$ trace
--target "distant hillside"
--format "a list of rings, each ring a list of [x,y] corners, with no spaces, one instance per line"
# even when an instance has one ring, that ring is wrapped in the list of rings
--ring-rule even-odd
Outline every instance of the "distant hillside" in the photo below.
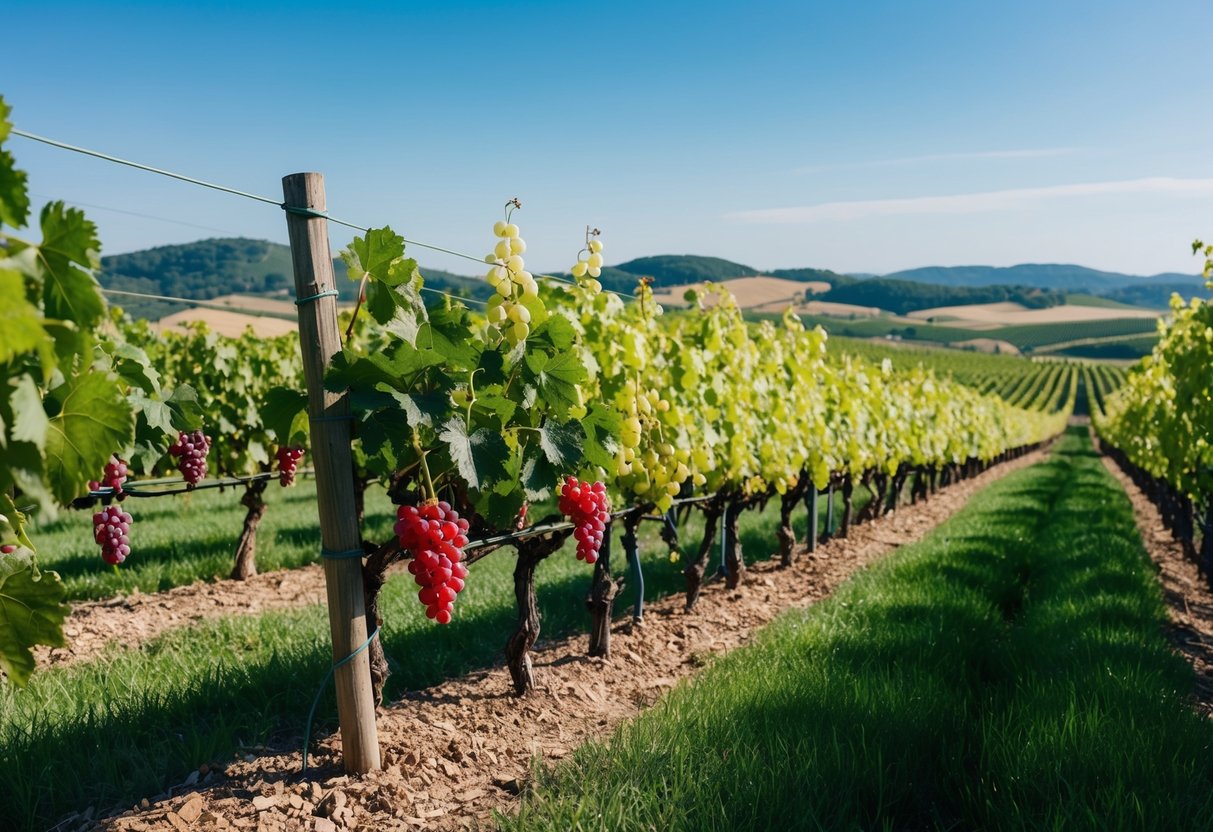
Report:
[[[876,278],[837,286],[813,299],[822,301],[879,307],[898,315],[904,315],[910,312],[938,307],[1001,302],[1007,301],[1019,303],[1028,308],[1046,308],[1063,304],[1066,300],[1065,294],[1060,291],[1021,286],[986,286],[976,287],[939,285],[887,278]]]
[[[1023,264],[1010,267],[972,266],[916,268],[887,274],[885,278],[940,285],[969,287],[1003,285],[1015,285],[1070,292],[1086,292],[1112,298],[1123,302],[1164,309],[1172,290],[1188,295],[1203,291],[1203,284],[1199,276],[1167,273],[1146,277],[1097,270],[1070,264]]]
[[[646,276],[654,278],[654,286],[658,287],[708,281],[718,282],[729,279],[762,274],[752,267],[718,258],[692,255],[660,255],[639,258],[617,265],[615,269],[637,277]]]

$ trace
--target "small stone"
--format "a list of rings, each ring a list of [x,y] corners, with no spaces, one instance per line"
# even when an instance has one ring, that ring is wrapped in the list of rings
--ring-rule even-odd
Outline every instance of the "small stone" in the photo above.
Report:
[[[187,799],[177,811],[177,814],[188,824],[193,824],[201,816],[204,806],[203,800],[199,794],[192,794]]]
[[[277,805],[280,800],[276,794],[271,796],[257,796],[253,798],[252,803],[255,810],[259,812],[265,811]]]
[[[335,824],[327,818],[319,817],[314,819],[314,832],[337,832],[337,828]]]

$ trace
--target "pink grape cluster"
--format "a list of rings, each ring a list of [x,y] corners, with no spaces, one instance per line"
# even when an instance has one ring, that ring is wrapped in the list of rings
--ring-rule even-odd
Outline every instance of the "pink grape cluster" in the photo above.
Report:
[[[102,487],[110,488],[120,501],[125,498],[122,487],[123,483],[127,480],[129,472],[128,463],[113,453],[105,466],[102,479],[98,481],[89,481],[88,486],[90,491],[96,491]]]
[[[469,525],[447,502],[427,503],[419,507],[402,505],[397,512],[398,520],[394,528],[401,546],[414,556],[408,567],[420,589],[419,598],[426,607],[426,616],[446,625],[451,619],[455,597],[464,587],[468,569],[462,561],[462,551],[468,542],[467,533]]]
[[[206,456],[209,452],[210,440],[200,429],[188,433],[181,432],[177,441],[169,449],[171,455],[177,458],[177,466],[187,484],[187,488],[192,488],[206,476],[207,470]]]
[[[602,543],[609,516],[609,502],[604,484],[599,481],[592,484],[570,476],[561,487],[558,505],[560,511],[570,519],[574,526],[574,537],[577,543],[577,558],[591,564],[595,563]]]
[[[281,446],[278,450],[276,456],[278,465],[280,486],[287,487],[294,483],[298,465],[305,453],[302,448]]]
[[[130,552],[129,528],[132,521],[131,514],[124,512],[118,505],[109,505],[93,515],[95,541],[101,546],[101,556],[105,563],[115,565],[123,562]]]
[[[105,466],[101,484],[113,489],[114,493],[122,498],[122,486],[129,474],[128,463],[116,455],[111,455],[110,461]]]

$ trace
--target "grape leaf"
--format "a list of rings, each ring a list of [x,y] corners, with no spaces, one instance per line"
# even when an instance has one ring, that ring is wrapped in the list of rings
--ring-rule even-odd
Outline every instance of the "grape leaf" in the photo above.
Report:
[[[51,491],[60,502],[66,504],[79,495],[81,487],[100,473],[109,457],[116,449],[128,447],[134,438],[134,421],[131,407],[127,401],[114,395],[114,380],[108,373],[92,370],[68,380],[50,392],[46,403],[55,410],[50,420],[46,446],[46,472]]]
[[[369,229],[364,237],[355,237],[347,249],[341,252],[340,257],[347,264],[348,275],[351,280],[358,281],[368,274],[375,280],[387,282],[392,264],[404,256],[404,239],[387,227],[380,229]]]
[[[159,390],[160,375],[152,365],[144,351],[128,344],[118,344],[112,351],[111,355],[115,372],[132,387],[150,395]]]
[[[472,490],[479,490],[490,487],[493,483],[506,475],[506,464],[510,457],[510,450],[499,432],[483,428],[477,430],[469,435],[463,421],[457,417],[452,417],[445,424],[439,438],[447,445],[451,459],[455,464],[460,474]]]
[[[282,387],[276,387],[268,391],[261,409],[262,422],[278,439],[284,445],[302,444],[306,440],[308,431],[307,395],[302,392]]]
[[[391,395],[405,412],[408,425],[414,428],[422,426],[431,427],[437,423],[441,417],[449,413],[450,407],[447,394],[443,391],[433,391],[426,393],[417,393],[409,394],[391,390]]]
[[[438,307],[430,312],[428,323],[418,337],[419,343],[424,344],[438,354],[456,370],[470,370],[478,366],[482,357],[471,332],[465,309],[458,307]]]
[[[600,402],[594,402],[589,409],[585,418],[580,421],[585,433],[584,456],[589,463],[601,467],[609,472],[614,470],[615,458],[618,448],[616,437],[619,436],[622,420],[622,414],[613,408]]]
[[[368,287],[366,308],[379,324],[411,345],[415,344],[421,327],[428,316],[417,286],[410,284],[392,285],[373,283]]]
[[[554,314],[541,324],[533,329],[528,339],[548,344],[556,351],[562,352],[571,348],[576,339],[576,332],[571,322],[562,315]]]
[[[389,388],[406,392],[413,376],[422,369],[443,365],[443,356],[431,350],[419,350],[407,345],[399,345],[397,349],[361,356],[348,350],[336,355],[325,379],[325,388],[336,393],[349,388]]]
[[[11,438],[13,442],[25,442],[31,444],[40,452],[45,452],[49,421],[43,406],[40,392],[30,376],[24,374],[13,384],[9,397],[9,404],[13,412],[13,421],[11,429]]]
[[[516,483],[511,483],[511,488],[504,493],[494,490],[481,492],[474,504],[477,513],[482,517],[493,527],[500,529],[511,528],[527,496],[522,489],[517,487]]]
[[[16,168],[15,158],[6,150],[0,150],[0,225],[7,225],[17,228],[23,227],[28,220],[30,205],[27,188],[27,173]],[[0,125],[7,126],[0,117]],[[0,101],[0,107],[4,106]]]
[[[479,394],[475,400],[474,409],[481,409],[486,410],[496,416],[500,423],[499,427],[505,427],[509,423],[517,409],[517,404],[509,399],[494,393]]]
[[[585,433],[580,423],[570,422],[563,424],[549,422],[537,429],[540,446],[545,456],[552,464],[565,469],[572,469],[580,459],[585,438]]]
[[[62,202],[52,202],[45,206],[41,215],[43,241],[39,248],[39,259],[43,265],[44,279],[44,313],[49,318],[75,322],[79,328],[89,329],[97,325],[104,316],[105,305],[98,285],[89,270],[99,267],[99,243],[96,236],[96,226],[77,209],[66,208]]]
[[[548,460],[544,454],[532,451],[526,456],[521,473],[521,480],[527,498],[535,501],[544,500],[551,496],[553,488],[567,469],[554,465]]]
[[[38,572],[30,555],[19,550],[6,555],[0,554],[0,668],[17,686],[24,686],[36,666],[30,647],[38,643],[58,647],[66,646],[61,626],[71,609],[63,602],[66,590],[57,573],[50,571]]]
[[[25,300],[24,279],[19,271],[0,267],[0,296],[5,300],[0,306],[0,332],[5,333],[0,340],[0,363],[7,362],[21,353],[34,351],[45,344],[49,346],[36,309]]]
[[[486,350],[480,355],[475,377],[475,384],[478,390],[488,385],[503,384],[508,380],[504,368],[504,358],[500,352],[493,350]]]
[[[526,354],[526,365],[531,374],[528,380],[533,381],[545,402],[551,406],[558,416],[566,417],[571,409],[580,403],[576,385],[586,380],[586,371],[578,356],[571,352],[563,352],[550,356],[546,352],[534,351]]]

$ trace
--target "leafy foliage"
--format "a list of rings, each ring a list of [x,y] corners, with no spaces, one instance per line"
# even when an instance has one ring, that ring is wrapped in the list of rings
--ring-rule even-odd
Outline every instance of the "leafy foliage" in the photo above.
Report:
[[[166,447],[168,431],[194,417],[190,390],[165,391],[143,351],[124,342],[113,328],[95,277],[100,248],[94,225],[79,211],[54,201],[42,209],[39,220],[41,240],[37,243],[0,228],[0,277],[6,333],[0,352],[0,547],[0,667],[14,682],[23,683],[32,669],[32,644],[62,644],[63,586],[57,574],[38,570],[34,545],[26,532],[28,512],[47,515],[88,491],[87,483],[99,475],[111,454],[130,455],[137,443],[147,448]],[[0,153],[0,221],[18,228],[29,215],[25,175],[16,170],[6,150]],[[0,142],[8,136],[7,107],[0,100]]]
[[[1150,355],[1144,358],[1129,374],[1123,386],[1105,401],[1103,414],[1096,413],[1093,420],[1102,439],[1124,452],[1132,463],[1204,505],[1213,497],[1213,383],[1208,370],[1213,364],[1213,302],[1196,296],[1186,302],[1177,294],[1171,300],[1172,318],[1161,326],[1161,337]],[[1193,246],[1193,253],[1203,255],[1207,286],[1213,287],[1213,249],[1198,241]]]

